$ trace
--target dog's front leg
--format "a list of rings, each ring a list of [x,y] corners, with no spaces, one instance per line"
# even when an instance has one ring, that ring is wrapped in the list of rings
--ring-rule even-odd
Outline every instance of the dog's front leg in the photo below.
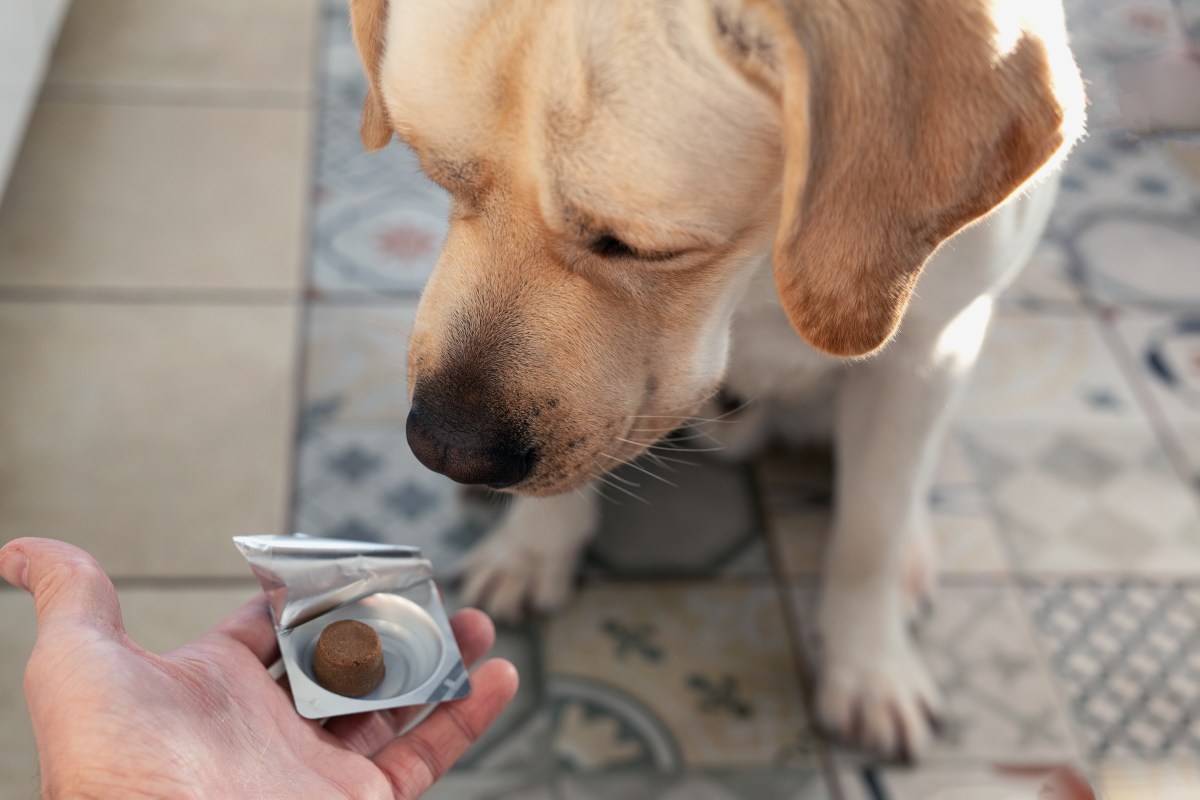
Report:
[[[592,501],[581,490],[549,497],[516,496],[502,523],[467,556],[463,569],[465,602],[481,608],[500,621],[514,622],[528,614],[554,611],[569,599],[583,549],[596,532],[599,520]]]
[[[821,724],[833,733],[891,757],[914,758],[929,744],[933,721],[941,708],[938,692],[910,636],[907,621],[914,592],[927,591],[928,585],[913,586],[913,579],[932,581],[932,556],[927,503],[932,476],[949,417],[976,357],[990,313],[990,301],[982,300],[966,310],[942,335],[918,340],[919,329],[877,358],[854,365],[848,372],[838,398],[836,430],[837,476],[833,530],[827,553],[817,617],[820,645],[817,709]]]

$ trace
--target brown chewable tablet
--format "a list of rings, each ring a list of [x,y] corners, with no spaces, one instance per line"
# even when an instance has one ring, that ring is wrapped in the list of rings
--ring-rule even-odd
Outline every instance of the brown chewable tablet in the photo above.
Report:
[[[325,627],[319,636],[312,662],[314,676],[319,684],[328,690],[344,696],[357,697],[367,694],[376,688],[384,678],[385,668],[380,637],[370,625],[354,620],[340,620]]]

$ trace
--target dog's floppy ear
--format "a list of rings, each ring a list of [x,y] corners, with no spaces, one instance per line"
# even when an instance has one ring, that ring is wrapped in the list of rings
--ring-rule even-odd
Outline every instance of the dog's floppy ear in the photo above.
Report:
[[[1001,31],[982,0],[923,0],[919,2],[806,3],[790,14],[775,0],[747,0],[737,5],[717,0],[716,30],[743,68],[778,97],[782,114],[784,160],[781,219],[774,246],[774,271],[778,291],[793,326],[814,347],[837,356],[863,356],[883,346],[896,331],[923,265],[941,242],[1000,203],[1075,138],[1082,123],[1082,88],[1064,41],[1050,51],[1022,19],[1008,20]],[[1031,6],[1053,6],[1046,0],[1031,0]]]
[[[384,36],[389,0],[350,0],[349,4],[353,35],[368,81],[368,89],[362,114],[360,132],[363,143],[369,151],[379,150],[391,141],[392,131],[383,101],[379,83],[380,66],[384,51]]]

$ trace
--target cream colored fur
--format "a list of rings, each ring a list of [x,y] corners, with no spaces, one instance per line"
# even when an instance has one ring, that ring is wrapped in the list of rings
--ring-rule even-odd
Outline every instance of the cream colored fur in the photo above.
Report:
[[[688,419],[721,383],[753,402],[727,436],[732,450],[749,451],[772,435],[795,436],[826,420],[838,451],[838,489],[818,619],[822,642],[816,708],[825,727],[891,756],[923,752],[941,701],[907,633],[905,611],[933,574],[925,497],[942,435],[981,345],[994,298],[1028,257],[1043,229],[1055,194],[1051,171],[1082,130],[1083,96],[1057,4],[1044,0],[607,0],[440,0],[436,3],[351,0],[356,35],[372,87],[363,116],[364,142],[376,148],[398,133],[453,198],[450,234],[421,302],[409,352],[410,382],[444,369],[465,340],[498,378],[487,388],[532,430],[539,457],[505,523],[467,563],[466,594],[502,619],[555,607],[568,598],[578,557],[595,527],[594,511],[581,489]],[[597,254],[596,242],[605,235],[625,242],[630,252]]]

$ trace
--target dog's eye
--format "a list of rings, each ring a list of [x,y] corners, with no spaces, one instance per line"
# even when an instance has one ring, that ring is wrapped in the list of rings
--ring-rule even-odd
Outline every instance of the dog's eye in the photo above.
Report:
[[[634,257],[638,255],[634,249],[624,242],[611,234],[602,234],[589,243],[588,248],[593,254],[605,258]]]
[[[588,250],[595,255],[604,258],[634,258],[646,261],[659,261],[673,258],[681,253],[676,252],[650,253],[637,250],[612,234],[605,233],[598,236],[587,245]]]

